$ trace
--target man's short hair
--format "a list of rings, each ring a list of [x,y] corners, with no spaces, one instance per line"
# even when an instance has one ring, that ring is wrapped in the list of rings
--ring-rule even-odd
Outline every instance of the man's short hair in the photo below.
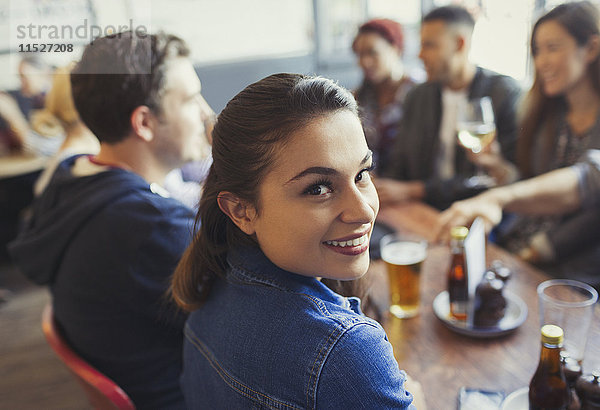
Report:
[[[438,20],[442,21],[448,25],[455,25],[466,26],[472,31],[476,22],[473,17],[465,8],[457,6],[445,6],[443,7],[435,8],[425,15],[422,21],[423,23]]]
[[[95,39],[93,43],[87,46],[80,61],[71,73],[71,83],[74,102],[82,120],[101,142],[112,144],[122,141],[131,131],[130,116],[138,106],[147,106],[156,113],[160,113],[160,104],[165,82],[166,61],[176,57],[188,57],[189,49],[184,41],[176,36],[163,33],[141,37],[130,31]]]

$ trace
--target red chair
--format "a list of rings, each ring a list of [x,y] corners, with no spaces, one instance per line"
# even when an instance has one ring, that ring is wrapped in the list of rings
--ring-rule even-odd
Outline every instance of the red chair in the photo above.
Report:
[[[59,357],[74,374],[77,380],[83,388],[93,408],[102,410],[107,409],[134,410],[135,407],[128,395],[112,380],[97,370],[75,353],[63,338],[53,316],[53,309],[50,302],[45,307],[42,316],[42,325],[43,331],[48,343]]]

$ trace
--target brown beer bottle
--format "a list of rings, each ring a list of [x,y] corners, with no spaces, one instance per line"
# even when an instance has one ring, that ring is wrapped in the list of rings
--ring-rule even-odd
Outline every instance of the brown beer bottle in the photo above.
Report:
[[[465,256],[464,245],[464,241],[468,234],[469,230],[463,226],[456,226],[451,229],[451,265],[448,274],[448,288],[450,308],[450,316],[458,320],[466,320],[467,316],[468,296],[468,275]]]
[[[536,371],[531,380],[529,388],[529,410],[552,410],[567,409],[570,402],[570,392],[562,366],[560,354],[563,342],[563,331],[560,327],[553,325],[544,325],[541,329],[542,348],[541,349],[540,360]]]

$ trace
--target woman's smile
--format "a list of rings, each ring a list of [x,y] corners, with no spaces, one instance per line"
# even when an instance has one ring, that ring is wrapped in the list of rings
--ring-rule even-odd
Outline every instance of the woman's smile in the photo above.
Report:
[[[351,238],[346,240],[335,240],[322,242],[326,247],[331,250],[342,254],[352,256],[361,254],[367,251],[369,247],[369,234],[368,232],[358,237]]]

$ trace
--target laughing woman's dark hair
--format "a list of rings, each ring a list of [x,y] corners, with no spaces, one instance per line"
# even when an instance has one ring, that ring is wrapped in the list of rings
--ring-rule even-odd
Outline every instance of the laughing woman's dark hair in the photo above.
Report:
[[[546,96],[543,91],[542,79],[536,69],[533,85],[524,101],[521,118],[521,133],[518,144],[517,159],[522,176],[528,178],[541,173],[533,169],[533,159],[536,155],[546,167],[550,166],[552,160],[551,155],[557,144],[553,138],[559,125],[557,119],[568,104],[564,94],[553,96]],[[530,43],[531,53],[535,60],[538,51],[536,47],[536,36],[541,25],[550,21],[558,23],[575,41],[578,47],[582,48],[589,44],[592,38],[600,36],[599,15],[598,8],[588,1],[579,1],[559,5],[538,19],[533,28]],[[588,76],[594,92],[600,96],[600,53],[588,65],[584,74]],[[536,138],[542,138],[541,152],[535,152]],[[551,170],[547,168],[543,172]]]
[[[259,213],[258,187],[272,164],[275,155],[293,133],[317,118],[343,110],[357,114],[356,102],[349,92],[328,79],[297,74],[276,74],[250,85],[231,100],[219,116],[212,134],[213,140],[212,152],[213,162],[204,186],[196,221],[197,233],[178,265],[173,278],[171,292],[178,305],[184,310],[191,311],[199,307],[207,297],[214,279],[225,275],[227,253],[230,248],[240,245],[256,245],[253,239],[240,230],[219,208],[217,198],[220,192],[227,191],[255,206]]]

